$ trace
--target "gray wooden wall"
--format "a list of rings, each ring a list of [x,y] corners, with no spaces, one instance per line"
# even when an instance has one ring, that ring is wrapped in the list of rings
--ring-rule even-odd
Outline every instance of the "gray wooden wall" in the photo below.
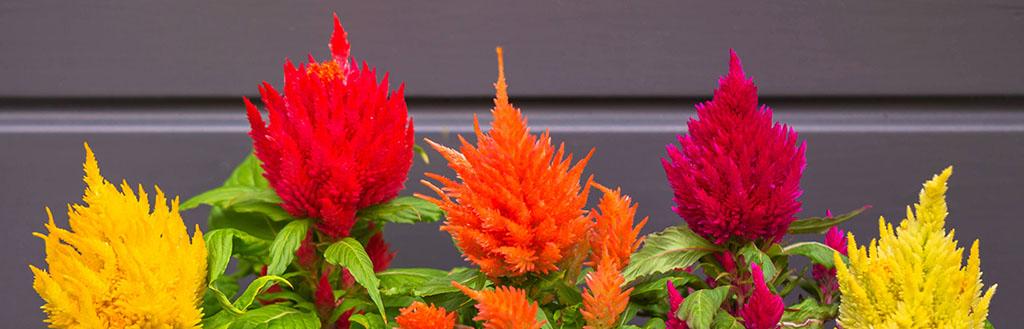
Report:
[[[728,48],[735,48],[762,90],[762,101],[776,109],[778,119],[792,123],[809,143],[804,215],[818,215],[830,208],[839,212],[870,203],[875,208],[848,226],[863,242],[876,236],[877,216],[900,220],[906,205],[914,201],[921,182],[950,163],[956,166],[950,193],[950,223],[963,245],[980,237],[985,283],[1001,283],[990,316],[998,328],[1012,328],[1013,311],[1021,307],[1024,243],[1020,242],[1024,147],[1024,5],[1018,1],[675,1],[374,1],[177,1],[147,2],[0,1],[0,175],[1,261],[0,315],[11,328],[42,327],[41,302],[32,290],[28,264],[43,264],[42,242],[30,236],[45,222],[44,205],[58,210],[81,195],[82,140],[90,141],[108,178],[160,185],[165,191],[187,197],[218,184],[249,148],[240,96],[255,94],[258,81],[280,84],[283,58],[326,57],[332,10],[338,13],[349,32],[355,57],[392,72],[393,79],[405,82],[419,134],[449,144],[471,127],[471,113],[487,114],[495,68],[493,46],[504,45],[511,95],[538,130],[548,128],[575,153],[598,148],[589,170],[604,184],[620,185],[640,203],[640,213],[651,216],[648,233],[678,223],[659,162],[666,144],[683,131],[693,103],[710,96],[718,76],[726,71]],[[448,237],[434,225],[395,226],[386,235],[400,253],[394,265],[448,267],[462,264]],[[424,192],[417,182],[425,171],[446,171],[436,153],[432,165],[415,164],[408,190]],[[188,222],[202,224],[205,210],[186,213]]]

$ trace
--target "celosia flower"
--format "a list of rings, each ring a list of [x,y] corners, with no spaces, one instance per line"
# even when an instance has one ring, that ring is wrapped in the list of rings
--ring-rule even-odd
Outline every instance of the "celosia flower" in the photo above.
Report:
[[[774,294],[770,291],[765,282],[763,273],[758,264],[751,262],[751,274],[754,281],[754,289],[747,301],[742,307],[739,312],[744,322],[745,329],[775,329],[779,327],[779,323],[784,312],[785,306],[781,297]]]
[[[592,251],[591,260],[592,265],[602,264],[602,258],[605,254],[613,258],[614,262],[620,269],[628,264],[631,255],[639,246],[643,239],[638,239],[641,230],[649,218],[645,217],[634,227],[634,218],[638,205],[632,202],[631,198],[621,194],[621,189],[612,190],[598,184],[593,184],[604,193],[597,210],[591,212],[595,218],[595,224],[590,236],[590,242]]]
[[[962,265],[964,249],[958,247],[951,231],[948,235],[944,226],[948,212],[945,197],[948,179],[952,173],[952,166],[925,183],[913,212],[908,206],[906,218],[896,228],[879,218],[880,239],[863,248],[858,247],[852,233],[848,235],[849,267],[842,261],[838,253],[834,255],[842,299],[838,321],[844,329],[885,328],[983,328],[988,314],[989,305],[997,286],[991,286],[983,295],[977,239],[972,245],[966,266]]]
[[[698,118],[688,121],[688,135],[678,137],[679,147],[667,145],[668,159],[662,159],[664,169],[674,193],[674,211],[684,219],[692,230],[720,245],[734,236],[743,240],[780,240],[802,206],[798,198],[802,193],[799,184],[805,164],[805,144],[798,144],[796,131],[786,125],[773,122],[771,109],[766,106],[758,107],[757,89],[752,80],[745,77],[739,58],[731,50],[730,73],[722,77],[711,101],[696,106]]]
[[[412,304],[400,310],[400,315],[395,318],[395,321],[398,325],[398,329],[453,329],[455,324],[456,312],[448,312],[443,308],[425,304],[421,302],[413,302]]]
[[[335,29],[329,45],[334,58],[321,62],[311,61],[297,68],[289,61],[284,68],[284,96],[265,81],[259,89],[269,115],[269,127],[265,123],[256,106],[245,99],[256,155],[262,162],[265,176],[282,200],[281,206],[295,217],[318,219],[317,228],[332,238],[346,237],[355,221],[355,214],[359,209],[392,199],[403,186],[412,162],[413,150],[413,122],[408,116],[403,94],[404,86],[389,94],[387,76],[378,84],[375,69],[370,69],[364,64],[360,69],[351,64],[346,34],[335,15]]]
[[[479,311],[478,315],[472,319],[476,321],[483,321],[485,329],[539,329],[545,322],[536,320],[536,313],[539,308],[537,304],[529,301],[524,290],[505,286],[490,290],[475,291],[456,282],[451,283],[465,294],[477,302],[476,307]]]
[[[372,262],[374,271],[377,272],[381,272],[385,270],[389,267],[390,263],[397,253],[393,252],[389,252],[389,245],[383,238],[382,232],[377,232],[368,241],[365,249]]]
[[[423,182],[440,195],[440,199],[426,197],[445,211],[447,220],[442,229],[450,233],[466,259],[480,266],[481,271],[492,277],[517,276],[529,273],[545,274],[558,269],[558,263],[565,258],[572,257],[577,245],[586,239],[591,223],[583,209],[586,204],[590,181],[581,189],[580,178],[590,155],[573,165],[571,156],[565,157],[564,145],[555,150],[547,131],[539,136],[530,134],[524,116],[509,103],[499,47],[499,78],[495,85],[497,92],[493,112],[494,119],[491,130],[486,133],[482,132],[478,121],[474,122],[477,146],[461,138],[461,152],[428,141],[432,147],[442,154],[462,181],[455,181],[436,174],[426,174],[446,186],[443,190],[428,182]]]
[[[821,291],[824,303],[831,304],[836,296],[834,296],[838,289],[838,282],[836,278],[836,272],[835,268],[827,268],[822,265],[815,264],[812,268],[812,275],[817,282]],[[843,255],[847,255],[847,242],[844,236],[845,232],[837,227],[832,227],[826,232],[825,239],[825,245],[835,250]],[[830,211],[825,217],[831,217]]]
[[[618,260],[606,254],[598,265],[596,271],[587,274],[586,279],[588,290],[582,295],[583,301],[583,306],[581,313],[587,324],[584,329],[608,329],[617,328],[619,316],[628,306],[630,294],[633,288],[623,291],[620,287],[624,284],[624,278],[619,270]]]
[[[50,317],[46,320],[52,328],[153,328],[161,327],[198,328],[202,317],[199,303],[205,288],[207,253],[202,235],[197,226],[191,241],[178,210],[178,198],[172,199],[169,206],[164,193],[157,187],[152,210],[147,193],[140,186],[136,195],[128,183],[123,181],[120,189],[103,178],[92,150],[86,145],[84,204],[69,205],[68,213],[70,230],[58,228],[48,207],[47,234],[35,233],[45,241],[47,270],[30,266],[35,278],[33,287],[47,304],[42,307]]]
[[[669,313],[667,314],[666,329],[689,329],[685,321],[678,318],[677,313],[679,308],[684,301],[684,298],[670,279],[667,283],[667,287],[669,307]]]

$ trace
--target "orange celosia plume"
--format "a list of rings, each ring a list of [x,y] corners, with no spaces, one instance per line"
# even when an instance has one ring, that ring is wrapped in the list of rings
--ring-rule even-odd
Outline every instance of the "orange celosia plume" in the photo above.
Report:
[[[586,280],[588,290],[583,293],[583,307],[581,312],[587,324],[584,329],[607,329],[616,328],[619,316],[628,306],[630,294],[633,288],[623,291],[619,288],[624,282],[624,278],[619,270],[620,266],[614,257],[602,257],[596,271],[588,274]]]
[[[454,329],[456,314],[455,312],[446,312],[445,308],[432,306],[419,302],[414,302],[407,307],[400,310],[400,315],[394,318],[398,325],[398,329]]]
[[[481,271],[492,277],[518,276],[530,273],[545,274],[559,269],[559,262],[576,255],[580,241],[586,241],[591,225],[585,211],[590,181],[581,187],[582,172],[593,151],[574,165],[571,155],[566,155],[564,144],[555,149],[547,131],[539,136],[530,134],[525,116],[508,102],[501,51],[499,47],[499,77],[495,85],[496,93],[492,127],[487,133],[482,132],[478,120],[473,120],[478,145],[473,145],[460,136],[461,146],[458,151],[427,140],[429,144],[443,156],[462,181],[457,181],[435,174],[426,175],[444,185],[443,190],[428,182],[422,182],[440,195],[440,199],[425,197],[446,211],[447,221],[441,229],[450,233],[466,259],[480,266]]]
[[[596,266],[602,263],[604,257],[612,258],[616,266],[615,270],[619,270],[628,264],[631,255],[639,246],[643,239],[638,237],[648,218],[642,219],[637,225],[633,226],[635,216],[638,205],[633,203],[629,196],[621,194],[621,189],[612,190],[598,184],[593,185],[604,193],[596,211],[591,212],[595,218],[595,225],[590,237],[592,252],[590,265]]]
[[[476,301],[479,312],[474,320],[484,322],[484,329],[538,329],[545,325],[543,321],[536,320],[538,305],[529,301],[524,290],[505,286],[490,290],[475,291],[456,282],[451,283],[465,294]]]

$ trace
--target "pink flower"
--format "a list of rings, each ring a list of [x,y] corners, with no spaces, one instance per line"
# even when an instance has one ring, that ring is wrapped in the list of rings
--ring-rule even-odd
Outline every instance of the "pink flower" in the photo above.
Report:
[[[745,240],[763,239],[777,241],[783,236],[801,207],[799,183],[805,166],[805,143],[798,143],[796,132],[789,126],[773,122],[771,109],[766,106],[758,106],[757,89],[752,80],[744,76],[739,57],[730,50],[731,57],[729,73],[720,79],[712,100],[697,105],[697,118],[688,121],[689,134],[678,136],[679,147],[667,145],[668,157],[662,161],[668,180],[674,192],[675,212],[683,218],[695,232],[719,244],[735,237]]]
[[[839,288],[836,276],[836,270],[827,268],[821,265],[815,264],[812,268],[812,275],[819,285],[822,295],[822,301],[826,304],[831,304]],[[835,250],[843,255],[847,255],[847,242],[844,231],[836,227],[832,227],[826,232],[825,239],[825,245]],[[832,217],[829,212],[825,217]]]
[[[739,312],[747,329],[775,329],[779,327],[779,322],[783,314],[785,306],[781,297],[774,294],[770,291],[765,282],[763,273],[760,267],[755,263],[751,263],[751,272],[754,282],[754,289],[746,304],[743,305]]]
[[[684,301],[684,299],[681,294],[676,288],[673,282],[670,279],[667,283],[668,300],[670,307],[669,313],[667,314],[666,329],[688,329],[686,322],[679,319],[676,314],[680,306]]]

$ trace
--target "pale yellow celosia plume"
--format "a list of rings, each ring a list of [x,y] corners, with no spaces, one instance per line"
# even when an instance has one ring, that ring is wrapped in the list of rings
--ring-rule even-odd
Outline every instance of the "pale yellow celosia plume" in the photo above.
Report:
[[[202,315],[198,305],[205,287],[207,250],[198,227],[191,239],[179,214],[177,197],[169,204],[158,186],[152,212],[147,193],[139,186],[137,195],[125,181],[120,190],[102,177],[91,149],[86,145],[84,204],[68,205],[69,231],[57,226],[48,207],[47,234],[35,233],[45,241],[47,270],[29,266],[35,275],[34,288],[46,303],[43,307],[49,317],[46,321],[51,328],[198,328]]]
[[[853,234],[849,234],[849,266],[842,262],[839,253],[835,254],[840,290],[842,294],[839,321],[844,329],[884,329],[921,328],[980,329],[984,327],[990,302],[996,289],[994,284],[983,295],[977,239],[972,245],[966,266],[963,266],[963,249],[958,247],[952,231],[947,234],[944,226],[947,213],[945,197],[946,183],[952,172],[951,166],[925,183],[913,212],[908,206],[906,217],[897,229],[880,217],[879,222],[880,238],[864,248],[857,247]]]

